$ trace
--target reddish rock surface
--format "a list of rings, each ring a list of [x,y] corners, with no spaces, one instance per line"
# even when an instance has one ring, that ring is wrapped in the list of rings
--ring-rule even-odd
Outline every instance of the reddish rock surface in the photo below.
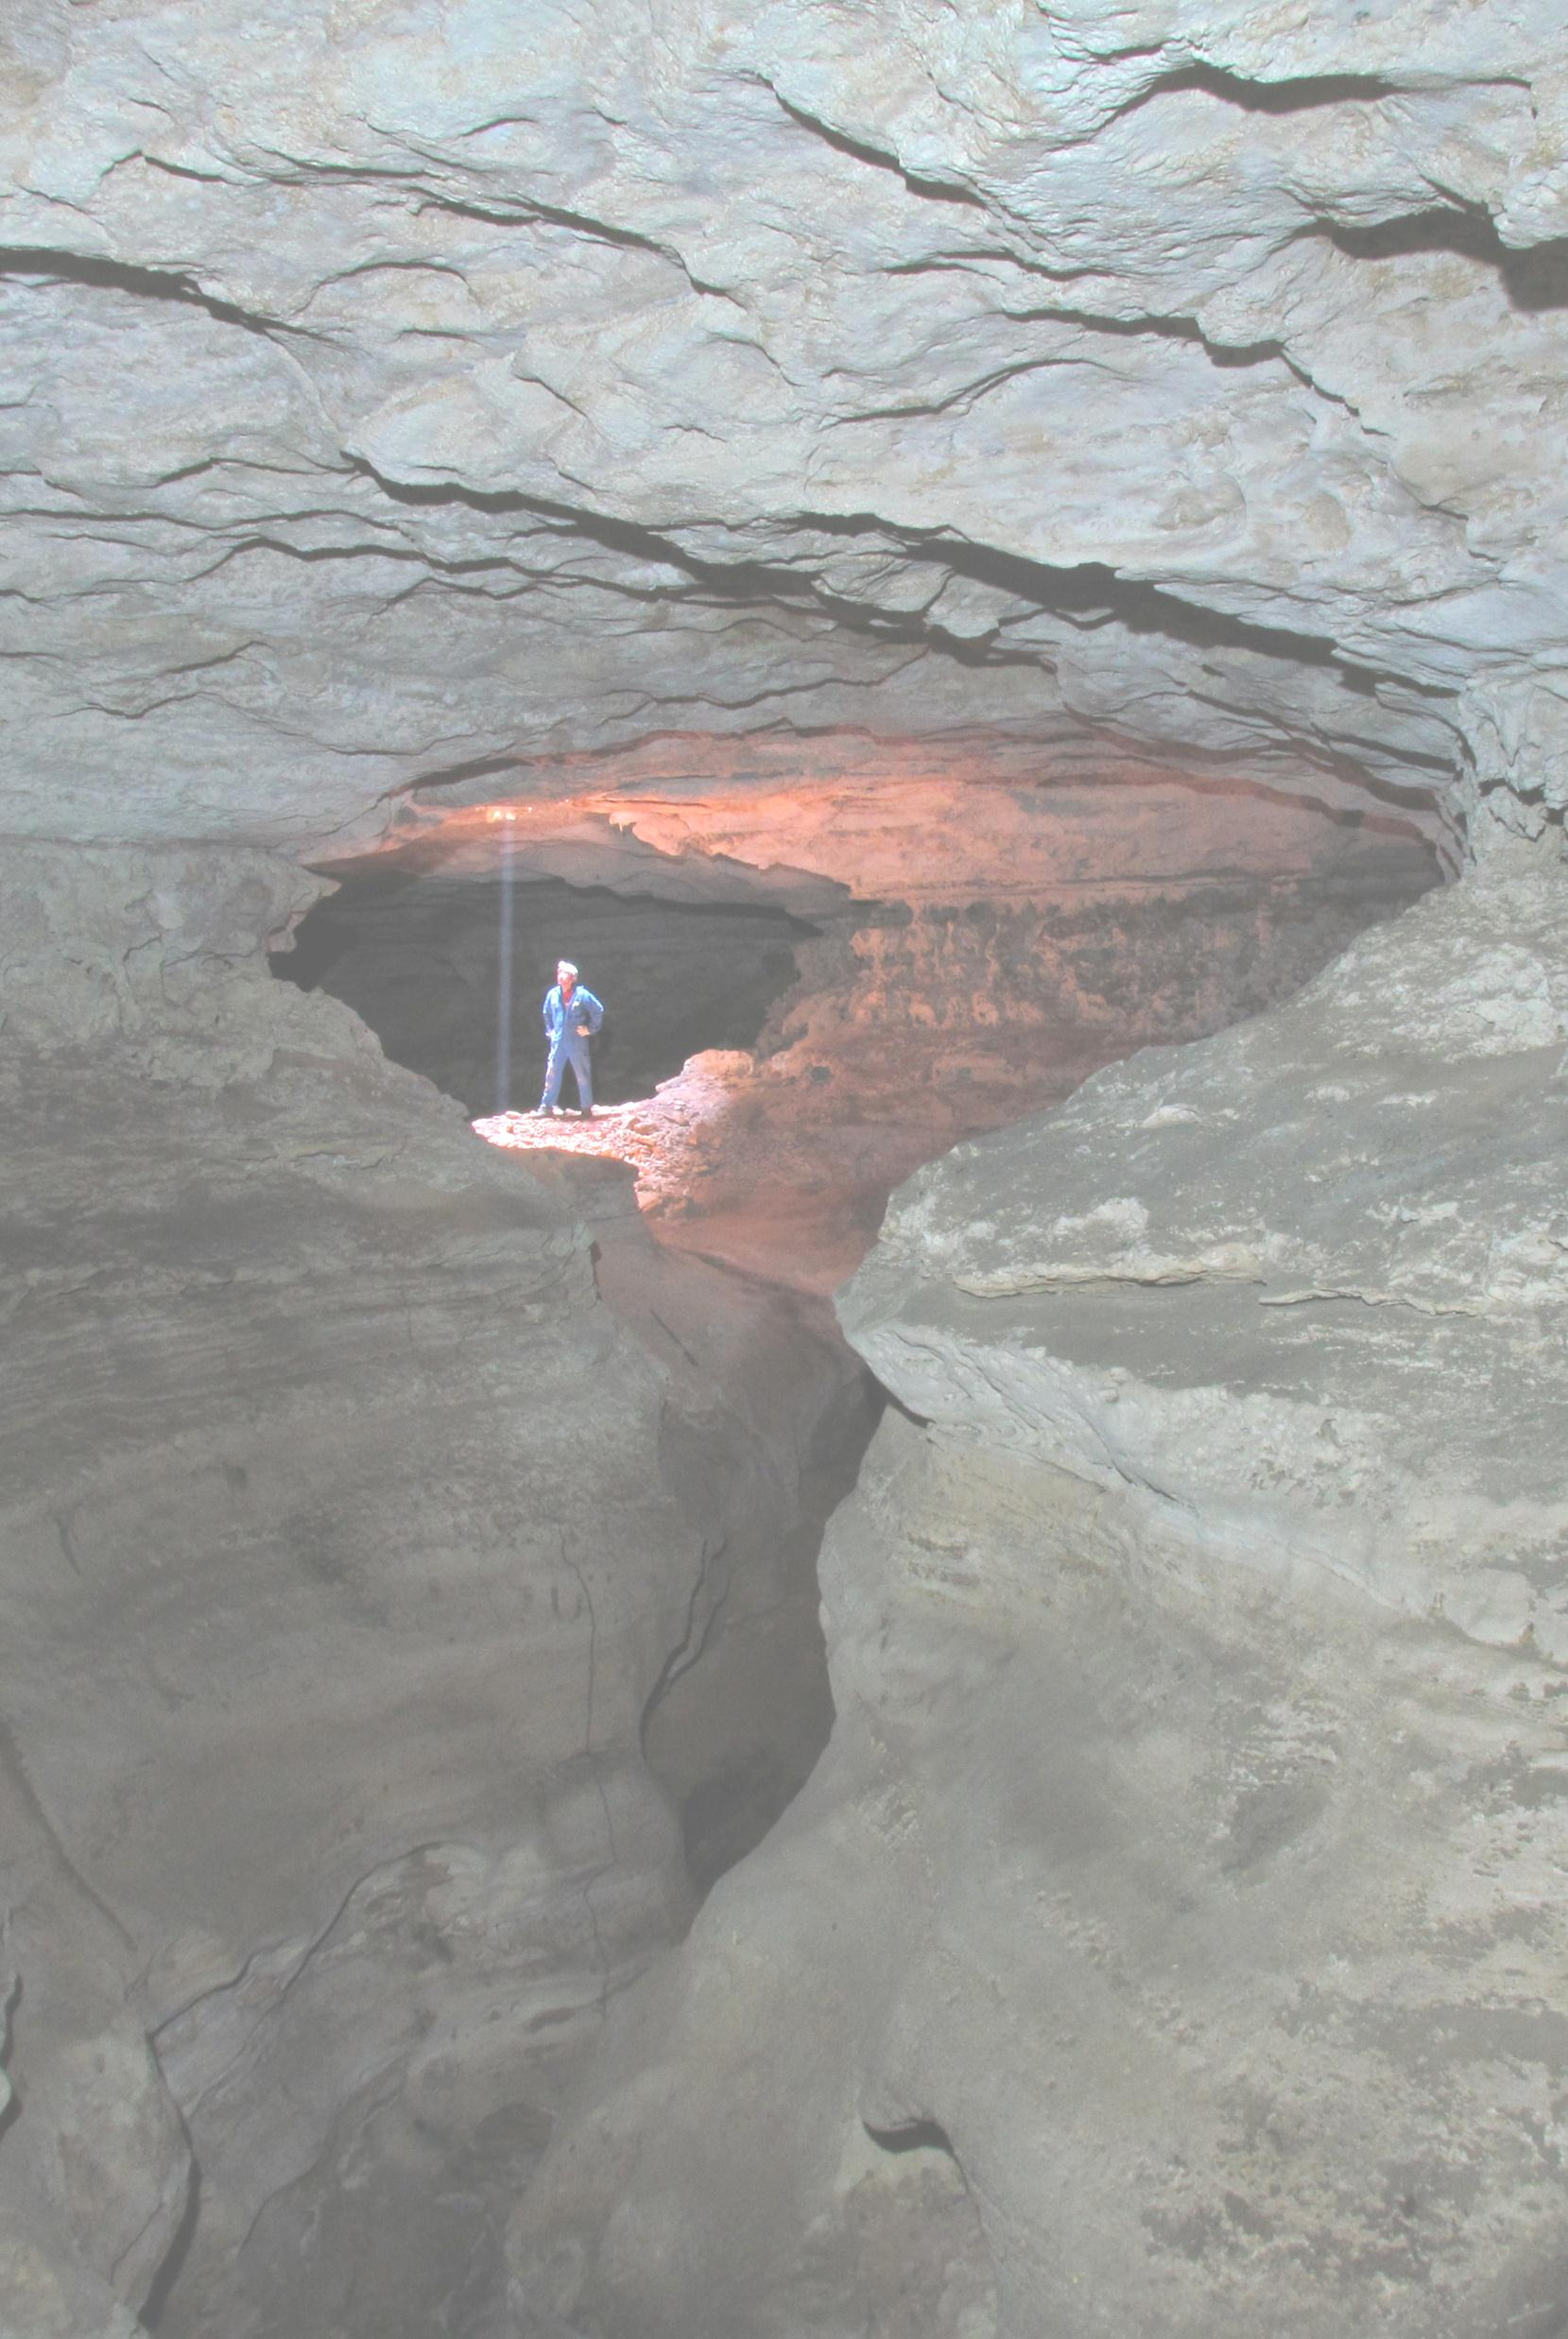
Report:
[[[491,1143],[626,1160],[636,1169],[639,1199],[664,1239],[812,1291],[832,1290],[865,1255],[891,1186],[962,1138],[1014,1122],[1061,1100],[1092,1071],[1142,1046],[1192,1040],[1267,1006],[1298,988],[1358,932],[1435,883],[1439,861],[1423,823],[1349,790],[1316,803],[1253,778],[1126,765],[1047,770],[1008,741],[974,742],[968,753],[836,735],[801,772],[801,744],[750,743],[743,768],[723,743],[660,742],[638,756],[594,762],[591,790],[581,763],[540,768],[548,785],[577,782],[577,793],[410,815],[399,851],[412,870],[491,876],[502,825],[517,869],[680,903],[763,901],[811,918],[818,931],[796,948],[799,983],[768,1015],[753,1051],[707,1051],[646,1099],[608,1109],[591,1123],[509,1114],[475,1124]]]

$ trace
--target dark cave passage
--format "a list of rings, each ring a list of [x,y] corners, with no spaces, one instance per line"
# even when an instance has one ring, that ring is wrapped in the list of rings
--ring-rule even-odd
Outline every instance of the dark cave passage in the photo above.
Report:
[[[306,989],[324,989],[354,1009],[376,1033],[389,1056],[457,1098],[475,1115],[535,1103],[544,1058],[539,1009],[560,957],[571,958],[607,1010],[594,1051],[594,1094],[607,1105],[646,1095],[699,1051],[751,1048],[771,1008],[797,980],[796,947],[818,929],[768,903],[685,903],[520,873],[513,889],[511,1094],[498,1099],[496,1069],[502,886],[500,876],[452,876],[374,859],[338,871],[339,888],[301,921],[292,951],[274,955],[274,972]]]

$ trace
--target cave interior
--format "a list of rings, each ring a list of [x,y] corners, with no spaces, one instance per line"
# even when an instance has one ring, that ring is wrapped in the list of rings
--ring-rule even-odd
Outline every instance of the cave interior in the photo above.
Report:
[[[1548,2339],[1567,2330],[1568,1182],[1567,92],[1556,0],[1283,11],[1171,0],[654,8],[475,0],[12,0],[0,32],[0,492],[5,502],[0,1546],[0,2335],[76,2339]],[[564,955],[605,1004],[593,1116],[539,1117],[542,997]]]

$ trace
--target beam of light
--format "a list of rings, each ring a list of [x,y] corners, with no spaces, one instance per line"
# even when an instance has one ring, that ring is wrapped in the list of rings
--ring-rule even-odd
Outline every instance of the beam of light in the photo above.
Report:
[[[512,1034],[514,925],[513,916],[514,834],[510,825],[504,828],[501,841],[496,1061],[496,1112],[504,1115],[510,1108]],[[509,824],[513,816],[507,812],[500,817]]]

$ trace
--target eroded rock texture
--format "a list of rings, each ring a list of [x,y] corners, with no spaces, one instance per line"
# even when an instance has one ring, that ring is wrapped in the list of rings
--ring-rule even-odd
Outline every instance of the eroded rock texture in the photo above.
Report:
[[[709,1871],[746,1848],[816,1755],[828,1717],[811,1685],[813,1469],[828,1483],[865,1434],[857,1374],[807,1321],[781,1332],[724,1280],[640,1271],[629,1198],[596,1206],[625,1305],[597,1296],[583,1206],[476,1143],[457,1106],[390,1065],[346,1010],[272,981],[261,946],[313,886],[261,854],[16,849],[7,868],[6,1271],[7,1935],[15,2115],[1,2165],[0,2323],[20,2333],[86,2330],[95,2281],[137,2307],[179,2271],[160,2328],[190,2335],[474,2330],[496,2304],[500,2223],[547,2130],[558,2070],[690,1905],[679,1809]],[[805,1685],[792,1711],[732,1712],[759,1634]],[[671,1680],[704,1664],[724,1716],[678,1710]]]
[[[1561,486],[1553,429],[1563,358],[1563,84],[1556,0],[1387,13],[1176,5],[930,9],[921,0],[734,12],[680,0],[643,13],[477,0],[320,8],[284,0],[120,0],[106,9],[23,0],[8,13],[4,218],[14,575],[10,824],[48,834],[329,839],[382,792],[480,760],[624,741],[662,729],[857,724],[921,734],[986,722],[1081,749],[1102,731],[1328,767],[1348,758],[1394,786],[1455,768],[1559,808]]]
[[[1476,2339],[1557,2329],[1564,2292],[1560,2121],[1568,2072],[1558,1869],[1564,1856],[1565,1387],[1568,895],[1558,874],[1432,896],[1279,1010],[1224,1036],[1101,1073],[1058,1113],[962,1148],[906,1186],[841,1312],[897,1400],[831,1533],[822,1571],[837,1723],[828,1756],[769,1841],[715,1891],[680,1957],[618,2011],[577,2113],[523,2210],[514,2240],[522,2329],[614,2339],[858,2333],[1138,2334]],[[913,2268],[914,2305],[886,2273]]]
[[[1260,7],[1255,0],[606,6],[599,0],[11,0],[0,28],[0,409],[6,1391],[4,2307],[16,2331],[121,2339],[145,2304],[175,2339],[397,2339],[397,2327],[680,2337],[1516,2339],[1561,2321],[1560,1279],[1568,96],[1558,0]],[[811,1312],[643,1247],[622,1176],[499,1160],[334,1005],[270,982],[262,953],[312,894],[299,869],[419,834],[429,809],[511,809],[538,871],[634,891],[654,861],[694,900],[833,918],[767,1074],[841,1189],[863,1244],[886,1180],[975,1124],[943,1099],[976,980],[1026,966],[1031,1021],[985,1053],[985,1118],[1001,1123],[1125,1045],[1193,1035],[1279,994],[1432,872],[1468,871],[1272,1017],[1103,1074],[1065,1113],[985,1139],[906,1194],[850,1303],[857,1338],[903,1400],[834,1539],[826,1613],[840,1723],[824,1764],[634,2004],[632,1983],[807,1768],[828,1717],[810,1649],[809,1540],[867,1418],[865,1390]],[[1082,787],[1095,817],[1202,800],[1197,857],[1158,819],[1078,926],[1049,890],[1028,798]],[[518,2222],[508,2311],[498,2241],[575,2057],[618,2007]],[[1158,903],[1175,886],[1216,919],[1221,964],[1166,950]],[[1012,791],[1005,832],[970,819],[977,765]],[[938,873],[908,881],[911,816]]]

